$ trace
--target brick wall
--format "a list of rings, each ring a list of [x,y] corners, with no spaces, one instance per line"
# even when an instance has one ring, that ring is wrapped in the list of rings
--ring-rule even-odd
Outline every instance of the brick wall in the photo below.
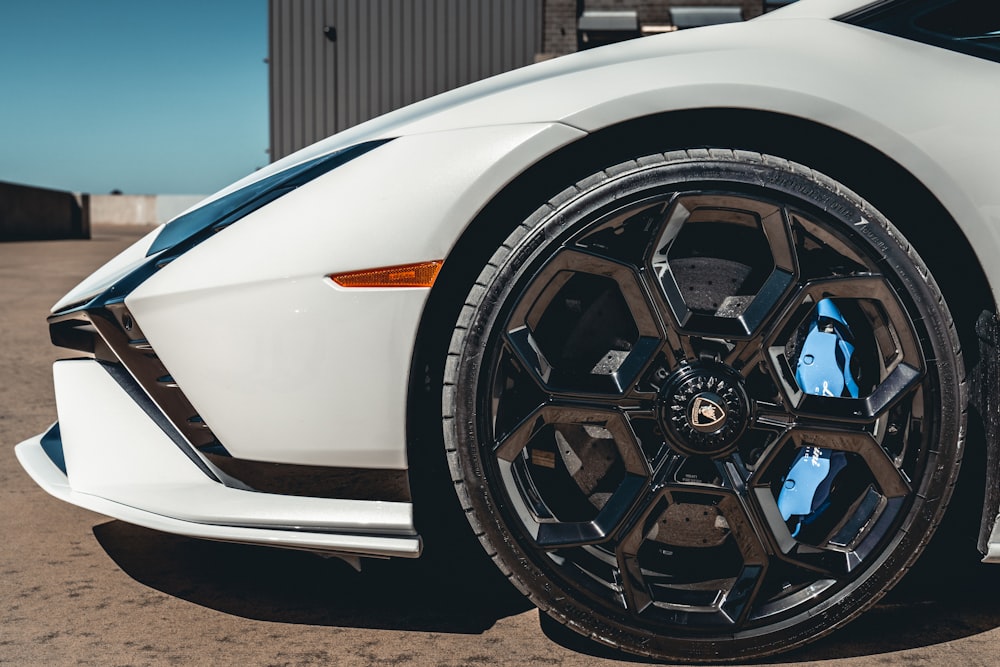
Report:
[[[577,0],[543,0],[544,7],[543,24],[543,53],[555,55],[561,55],[575,51],[577,42],[576,32],[577,10]]]
[[[637,11],[640,25],[664,25],[670,23],[669,6],[741,6],[744,19],[752,18],[762,13],[762,0],[585,0],[585,3],[574,0],[544,0],[543,35],[543,50],[546,54],[559,55],[576,51],[576,33],[578,4],[585,5],[587,10],[613,10],[632,9]]]

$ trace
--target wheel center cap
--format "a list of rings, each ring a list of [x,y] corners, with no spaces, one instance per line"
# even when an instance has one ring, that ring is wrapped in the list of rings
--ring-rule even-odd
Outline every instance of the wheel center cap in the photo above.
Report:
[[[658,414],[660,423],[672,447],[688,455],[722,456],[732,451],[747,422],[749,403],[739,375],[724,365],[708,362],[698,362],[681,367],[668,378],[660,393]]]

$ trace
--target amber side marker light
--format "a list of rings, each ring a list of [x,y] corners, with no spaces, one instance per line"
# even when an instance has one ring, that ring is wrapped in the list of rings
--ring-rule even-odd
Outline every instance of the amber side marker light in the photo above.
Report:
[[[428,287],[433,284],[443,263],[443,259],[434,261],[333,274],[329,277],[341,287],[356,288]]]

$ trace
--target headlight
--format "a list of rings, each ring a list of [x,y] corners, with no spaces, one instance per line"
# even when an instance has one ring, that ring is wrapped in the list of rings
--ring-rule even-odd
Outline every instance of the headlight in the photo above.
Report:
[[[148,250],[147,257],[187,242],[194,245],[213,233],[233,223],[294,189],[383,144],[389,140],[379,140],[361,143],[299,164],[255,182],[234,192],[230,193],[175,219],[165,226]]]

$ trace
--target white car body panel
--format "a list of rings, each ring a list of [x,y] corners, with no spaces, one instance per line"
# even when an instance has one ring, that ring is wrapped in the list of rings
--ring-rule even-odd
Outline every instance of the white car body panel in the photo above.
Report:
[[[405,425],[406,393],[414,340],[428,289],[342,289],[324,276],[336,272],[444,258],[460,233],[483,205],[483,194],[498,190],[530,162],[583,134],[562,125],[516,125],[402,137],[348,163],[266,206],[167,265],[127,297],[126,303],[175,380],[233,457],[284,463],[401,469],[406,467]],[[463,156],[461,160],[442,160],[440,170],[420,167],[427,154]]]
[[[362,546],[373,550],[372,555],[418,555],[421,548],[413,527],[410,503],[328,499],[272,495],[224,486],[201,472],[149,417],[98,362],[90,360],[57,361],[54,368],[58,414],[68,475],[64,475],[41,450],[40,436],[17,446],[18,456],[32,477],[50,494],[95,511],[155,529],[197,536],[315,549],[355,552]],[[337,541],[333,533],[352,536],[353,541]]]

